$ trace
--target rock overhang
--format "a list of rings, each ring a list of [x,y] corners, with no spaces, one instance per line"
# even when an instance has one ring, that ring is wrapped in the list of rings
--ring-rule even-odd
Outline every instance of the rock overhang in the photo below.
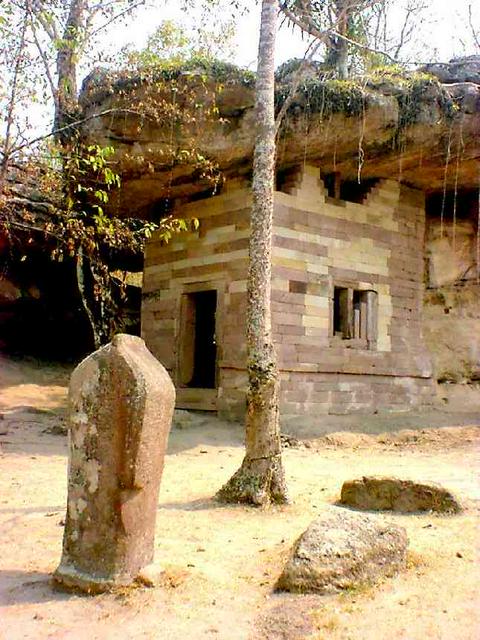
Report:
[[[444,85],[434,75],[435,67],[405,76],[389,71],[380,71],[371,78],[346,82],[323,80],[319,76],[306,78],[287,110],[278,140],[277,170],[285,170],[305,161],[318,166],[324,174],[338,172],[344,182],[384,178],[395,179],[428,193],[446,190],[478,188],[480,149],[480,87],[471,69],[480,68],[480,60],[470,58],[466,59],[469,72],[467,80],[460,61],[441,66],[441,80],[445,75],[445,66],[453,70]],[[143,121],[138,115],[121,112],[115,116],[115,109],[123,109],[136,94],[148,91],[158,91],[158,99],[165,99],[170,90],[168,82],[162,81],[161,88],[155,88],[155,80],[142,77],[133,78],[97,73],[84,83],[81,102],[86,120],[82,133],[87,140],[114,147],[118,171],[122,178],[122,187],[111,199],[111,208],[119,215],[150,217],[153,210],[175,201],[184,202],[202,195],[211,195],[217,187],[202,176],[202,171],[195,161],[174,162],[169,158],[168,121]],[[216,82],[222,86],[216,97],[217,117],[203,122],[201,126],[186,129],[174,139],[177,146],[193,146],[197,153],[217,164],[222,180],[250,178],[254,141],[254,83],[251,75],[233,67],[222,67],[220,76],[203,70],[177,75],[175,81],[185,83],[193,90],[198,86],[209,101]],[[277,85],[278,106],[288,93],[289,76]],[[462,80],[455,83],[455,74]]]

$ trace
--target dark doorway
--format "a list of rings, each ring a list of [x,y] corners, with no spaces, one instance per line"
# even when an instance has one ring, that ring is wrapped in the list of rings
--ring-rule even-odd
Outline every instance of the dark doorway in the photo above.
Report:
[[[180,351],[181,355],[179,364],[180,382],[183,386],[194,388],[216,388],[216,320],[217,290],[210,290],[186,294],[183,296],[182,313],[182,329]]]

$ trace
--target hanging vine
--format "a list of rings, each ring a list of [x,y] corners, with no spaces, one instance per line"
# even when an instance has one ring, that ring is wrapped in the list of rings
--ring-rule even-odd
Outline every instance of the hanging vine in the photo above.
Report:
[[[457,203],[458,187],[458,183],[460,168],[460,160],[464,150],[463,131],[463,114],[460,120],[460,127],[458,137],[457,147],[456,154],[456,164],[454,185],[453,208],[452,214],[453,218],[452,241],[453,252],[455,253],[456,249],[456,235],[457,213]]]
[[[448,132],[448,138],[445,161],[444,168],[443,184],[442,197],[442,201],[440,217],[440,237],[443,238],[444,232],[444,222],[446,201],[447,187],[447,183],[449,164],[451,156],[451,149],[452,135],[453,123],[451,123]]]

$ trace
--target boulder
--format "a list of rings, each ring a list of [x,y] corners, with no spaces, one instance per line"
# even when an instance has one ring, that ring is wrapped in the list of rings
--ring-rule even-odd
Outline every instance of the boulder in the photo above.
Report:
[[[404,480],[392,477],[363,477],[361,478],[345,482],[342,487],[340,502],[345,505],[359,509],[374,511],[381,510],[388,510],[405,513],[432,511],[440,513],[458,513],[462,511],[461,505],[451,492],[439,485],[418,483],[410,480]]]
[[[374,517],[337,508],[331,509],[314,521],[295,543],[290,557],[277,583],[277,589],[300,593],[312,592],[322,594],[332,593],[371,583],[385,576],[391,576],[405,567],[408,541],[406,532],[403,528]]]

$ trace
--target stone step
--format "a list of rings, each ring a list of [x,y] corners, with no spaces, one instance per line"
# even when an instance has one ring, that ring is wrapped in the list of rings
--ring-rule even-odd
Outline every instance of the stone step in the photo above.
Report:
[[[177,388],[176,393],[176,408],[179,409],[194,410],[213,411],[217,411],[217,389],[193,388]]]

